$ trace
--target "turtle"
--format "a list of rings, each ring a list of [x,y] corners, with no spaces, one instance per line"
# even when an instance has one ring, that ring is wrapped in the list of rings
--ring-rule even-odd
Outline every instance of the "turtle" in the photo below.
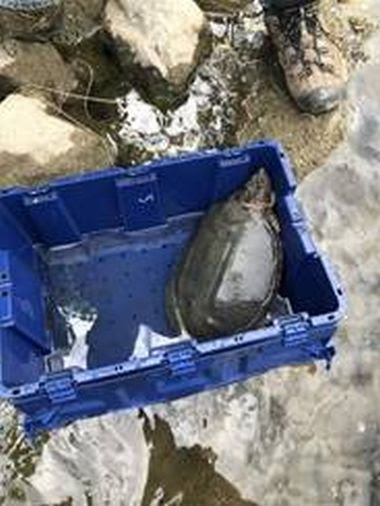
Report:
[[[204,339],[231,335],[256,327],[265,317],[278,291],[282,273],[283,255],[279,221],[274,211],[275,199],[269,175],[264,168],[259,168],[246,184],[225,200],[214,203],[206,213],[168,284],[166,294],[166,309],[169,322],[175,332],[190,335],[199,339]]]

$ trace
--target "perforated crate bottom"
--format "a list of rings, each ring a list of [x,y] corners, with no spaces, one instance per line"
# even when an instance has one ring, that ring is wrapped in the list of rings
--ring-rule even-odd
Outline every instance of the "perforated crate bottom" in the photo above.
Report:
[[[55,341],[54,346],[56,352],[67,350],[70,344],[70,333],[68,322],[77,319],[88,323],[89,330],[86,340],[87,348],[87,368],[95,368],[125,361],[132,354],[141,324],[145,325],[157,333],[169,337],[175,336],[168,326],[165,311],[165,288],[182,251],[195,229],[200,215],[193,215],[172,220],[168,225],[153,228],[148,231],[128,233],[116,231],[93,235],[78,245],[50,250],[47,256],[47,267],[46,272],[48,291],[47,295],[55,310],[50,313],[53,319]]]

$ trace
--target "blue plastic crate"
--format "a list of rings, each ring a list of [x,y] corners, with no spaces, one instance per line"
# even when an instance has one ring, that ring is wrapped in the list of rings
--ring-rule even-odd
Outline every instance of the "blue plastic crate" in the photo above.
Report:
[[[278,143],[263,141],[237,149],[198,153],[130,168],[115,168],[56,180],[43,187],[3,189],[0,196],[0,394],[25,413],[26,430],[30,434],[64,425],[77,419],[121,409],[169,400],[245,379],[282,365],[305,363],[321,359],[329,364],[334,352],[330,340],[342,316],[344,305],[342,290],[327,260],[319,254],[307,230],[304,216],[294,194],[297,185],[288,160]],[[267,169],[275,189],[285,255],[284,273],[280,293],[289,300],[292,311],[262,329],[202,342],[186,337],[175,337],[167,323],[164,306],[165,287],[203,212],[216,200],[225,198],[246,182],[260,166]],[[96,313],[96,319],[87,335],[87,363],[79,367],[65,367],[62,359],[71,337],[66,321],[68,308],[74,316],[90,319]]]

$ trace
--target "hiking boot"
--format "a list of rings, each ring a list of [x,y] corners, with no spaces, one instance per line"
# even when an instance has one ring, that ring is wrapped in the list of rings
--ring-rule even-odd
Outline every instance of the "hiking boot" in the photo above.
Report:
[[[318,5],[315,1],[304,6],[282,9],[270,9],[266,11],[265,18],[267,28],[277,52],[279,61],[284,72],[289,92],[301,109],[314,114],[318,114],[329,111],[337,107],[343,96],[347,79],[347,71],[343,57],[338,49],[321,23]]]

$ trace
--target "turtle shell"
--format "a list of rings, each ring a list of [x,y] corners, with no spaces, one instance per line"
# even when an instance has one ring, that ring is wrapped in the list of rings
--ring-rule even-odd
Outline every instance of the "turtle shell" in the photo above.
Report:
[[[225,201],[214,204],[203,219],[197,232],[169,285],[167,296],[167,310],[169,318],[176,330],[201,338],[229,335],[244,330],[253,328],[263,319],[278,289],[282,267],[282,247],[279,232],[279,225],[273,210],[274,200],[269,178],[264,169],[260,169],[243,188]]]

